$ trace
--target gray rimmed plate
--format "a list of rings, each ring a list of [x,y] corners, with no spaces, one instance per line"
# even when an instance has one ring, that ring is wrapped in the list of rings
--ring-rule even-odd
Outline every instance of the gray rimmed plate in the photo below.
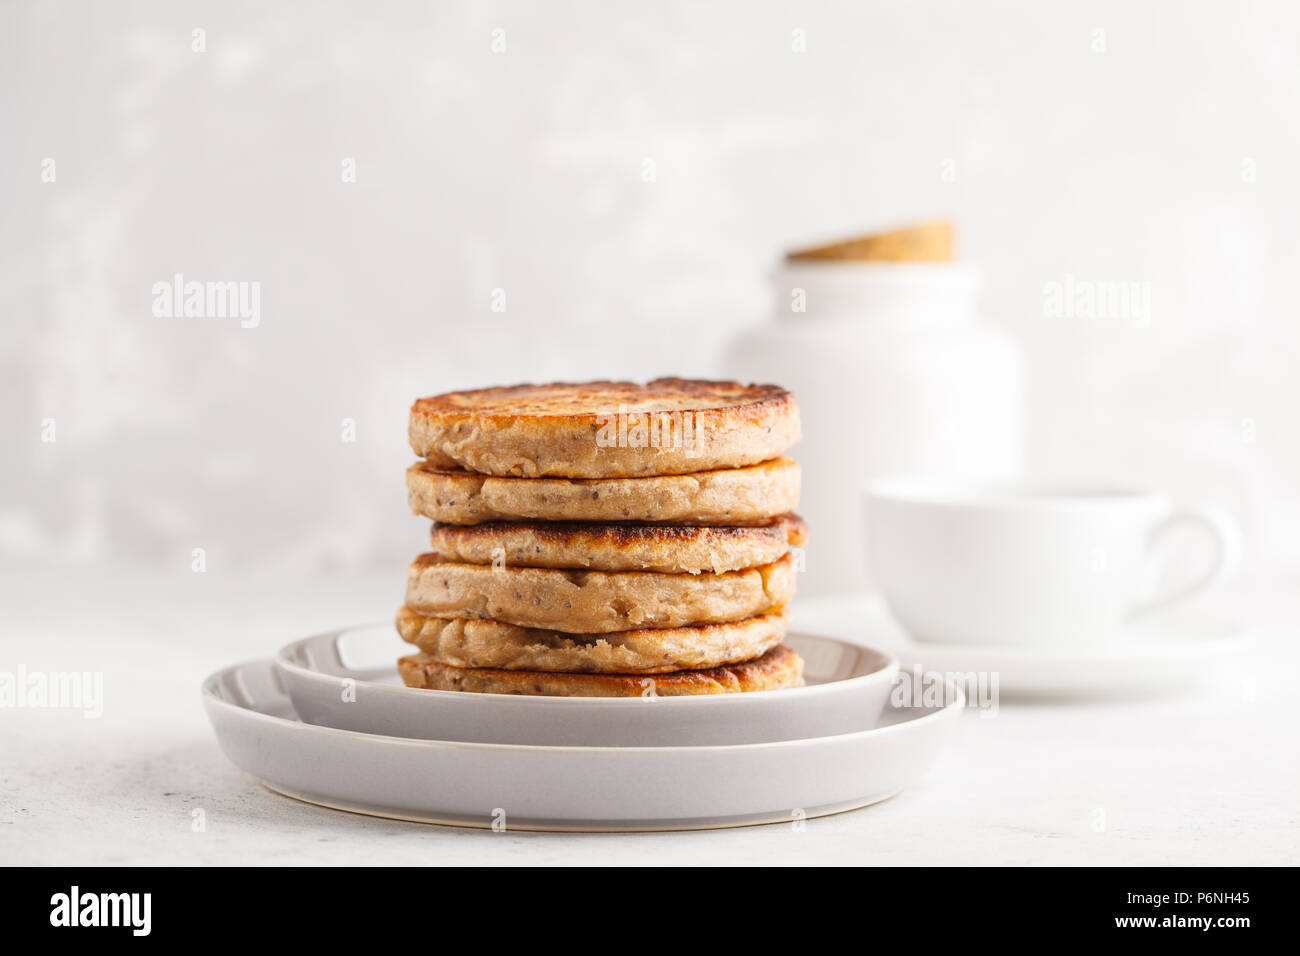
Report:
[[[676,697],[601,698],[551,697],[469,693],[406,688],[396,673],[396,658],[414,652],[388,624],[338,630],[297,641],[283,648],[276,660],[295,711],[307,723],[366,733],[415,738],[545,746],[669,746],[746,744],[834,735],[870,728],[880,715],[898,672],[898,663],[888,654],[844,641],[802,634],[787,634],[786,642],[805,658],[805,687],[760,692]]]
[[[205,680],[201,695],[222,749],[236,765],[285,795],[331,808],[412,821],[510,829],[591,830],[651,830],[708,828],[784,822],[845,811],[883,800],[912,785],[934,762],[965,701],[955,684],[944,683],[941,707],[887,707],[877,727],[834,736],[730,746],[634,747],[550,747],[427,740],[359,733],[300,722],[273,661],[263,659],[222,669]]]

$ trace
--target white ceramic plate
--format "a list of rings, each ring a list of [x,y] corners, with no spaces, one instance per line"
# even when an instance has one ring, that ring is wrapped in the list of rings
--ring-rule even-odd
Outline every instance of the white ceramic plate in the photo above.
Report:
[[[292,705],[305,722],[346,730],[415,738],[552,746],[667,746],[744,744],[835,735],[871,727],[881,712],[897,673],[897,662],[886,654],[844,641],[799,634],[788,635],[785,641],[805,658],[807,687],[750,693],[650,698],[574,698],[479,694],[406,688],[396,673],[396,658],[415,651],[397,635],[391,623],[331,632],[289,644],[277,658]]]
[[[605,830],[691,829],[783,822],[844,811],[883,800],[912,785],[934,762],[965,701],[956,686],[946,686],[945,707],[885,710],[879,727],[836,736],[749,745],[666,747],[547,747],[438,741],[364,734],[299,722],[272,660],[238,664],[211,675],[201,687],[204,704],[223,751],[235,764],[280,793],[331,808],[414,821],[485,827],[501,822],[508,829]]]
[[[1190,692],[1224,682],[1255,643],[1240,619],[1227,612],[1190,608],[1153,616],[1114,641],[1093,646],[975,646],[916,641],[896,622],[879,596],[860,596],[802,599],[795,611],[795,625],[865,641],[898,657],[904,670],[921,668],[957,678],[977,705],[975,689],[964,675],[997,674],[999,694],[1018,697],[1065,698],[1121,696]]]

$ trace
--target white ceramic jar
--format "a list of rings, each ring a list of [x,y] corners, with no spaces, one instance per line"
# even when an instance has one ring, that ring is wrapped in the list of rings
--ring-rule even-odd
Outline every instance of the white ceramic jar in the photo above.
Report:
[[[723,365],[729,378],[778,383],[797,393],[805,438],[791,453],[803,466],[801,509],[810,526],[806,574],[799,580],[802,595],[866,590],[872,587],[864,538],[863,493],[870,479],[897,474],[959,478],[1006,479],[1020,474],[1023,425],[1023,367],[1019,349],[1006,332],[980,320],[975,306],[981,275],[971,266],[948,263],[831,262],[784,262],[773,277],[777,316],[771,323],[739,335],[727,350]]]

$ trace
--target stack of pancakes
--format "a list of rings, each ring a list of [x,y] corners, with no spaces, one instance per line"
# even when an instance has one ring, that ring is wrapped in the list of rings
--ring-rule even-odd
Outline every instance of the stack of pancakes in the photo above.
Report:
[[[409,500],[414,513],[433,519],[432,549],[410,565],[405,604],[396,617],[399,633],[420,651],[398,662],[407,686],[473,692],[574,696],[656,696],[765,690],[801,684],[803,661],[782,642],[795,586],[796,558],[790,549],[805,544],[805,527],[798,515],[799,465],[781,454],[801,437],[794,396],[775,386],[662,378],[646,385],[618,382],[492,388],[419,399],[411,409],[409,441],[421,459],[407,470]]]

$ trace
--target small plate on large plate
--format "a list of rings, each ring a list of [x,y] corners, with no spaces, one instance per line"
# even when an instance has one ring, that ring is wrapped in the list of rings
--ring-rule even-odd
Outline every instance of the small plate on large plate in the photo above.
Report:
[[[686,746],[746,744],[843,734],[871,727],[881,712],[897,675],[898,663],[887,654],[844,641],[801,634],[788,634],[785,642],[805,658],[805,687],[758,692],[674,697],[599,698],[524,696],[415,689],[404,686],[396,672],[396,659],[415,650],[400,639],[390,623],[333,631],[292,643],[281,650],[277,662],[295,710],[306,723],[373,734],[429,739],[544,746]]]
[[[300,722],[272,660],[233,665],[210,676],[202,686],[202,699],[224,753],[239,767],[282,794],[331,808],[412,821],[479,827],[592,831],[690,829],[787,822],[844,811],[879,802],[914,784],[933,764],[965,703],[955,684],[942,684],[942,694],[924,694],[934,706],[887,707],[877,726],[835,736],[731,746],[631,747],[548,747],[427,740],[359,733]]]

